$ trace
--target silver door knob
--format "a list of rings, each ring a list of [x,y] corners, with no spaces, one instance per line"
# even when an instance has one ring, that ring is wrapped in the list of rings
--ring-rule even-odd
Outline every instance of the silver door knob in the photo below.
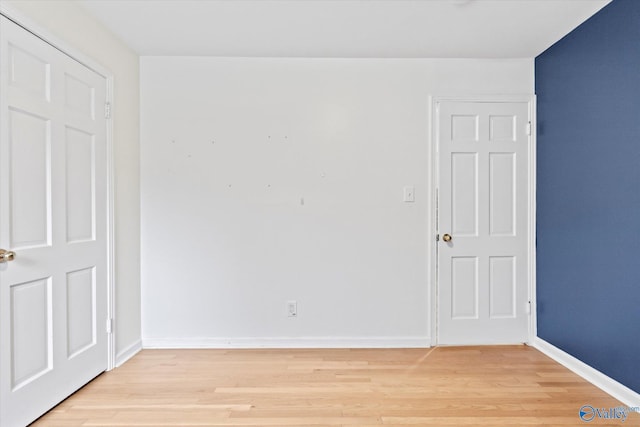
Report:
[[[16,256],[15,252],[2,249],[0,249],[0,263],[3,263],[14,260]]]
[[[442,240],[446,242],[448,242],[452,240],[452,236],[449,234],[445,234],[442,236]]]

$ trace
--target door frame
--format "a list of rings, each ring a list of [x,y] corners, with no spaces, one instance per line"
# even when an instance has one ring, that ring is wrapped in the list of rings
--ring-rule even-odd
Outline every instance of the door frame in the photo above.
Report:
[[[438,290],[439,286],[438,269],[438,244],[436,238],[438,231],[439,152],[435,149],[438,139],[439,124],[437,118],[437,103],[445,101],[470,102],[527,102],[528,106],[531,128],[529,143],[528,205],[528,231],[527,235],[528,257],[527,261],[528,275],[528,288],[530,307],[527,345],[531,344],[537,336],[536,271],[536,160],[536,94],[523,94],[503,95],[479,95],[459,96],[433,95],[429,96],[429,151],[431,172],[428,176],[429,199],[431,203],[431,208],[428,213],[430,230],[428,250],[429,264],[429,279],[432,284],[429,295],[430,301],[430,308],[429,318],[431,341],[431,346],[438,346]]]
[[[116,334],[114,323],[116,305],[115,296],[115,234],[114,201],[115,175],[113,141],[113,109],[114,77],[111,71],[45,28],[14,8],[0,2],[0,14],[69,57],[95,72],[106,80],[106,101],[111,107],[110,116],[106,118],[107,196],[107,238],[107,323],[103,326],[111,331],[107,333],[107,371],[112,370],[116,365],[116,355],[115,338]]]

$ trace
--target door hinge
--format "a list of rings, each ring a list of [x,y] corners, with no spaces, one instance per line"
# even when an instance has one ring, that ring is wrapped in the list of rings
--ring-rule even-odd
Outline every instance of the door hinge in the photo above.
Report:
[[[436,241],[439,241],[440,239],[440,238],[439,234],[436,234]]]
[[[105,119],[110,119],[111,117],[111,104],[109,103],[105,103]]]
[[[532,135],[532,123],[529,121],[526,126],[526,132],[528,136]]]
[[[532,306],[531,301],[528,301],[526,305],[526,313],[530,315],[532,311]]]
[[[113,330],[113,319],[111,318],[107,318],[106,321],[106,333],[111,334]]]

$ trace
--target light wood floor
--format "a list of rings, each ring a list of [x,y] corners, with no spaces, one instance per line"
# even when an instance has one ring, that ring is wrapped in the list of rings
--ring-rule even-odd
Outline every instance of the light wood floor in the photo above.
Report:
[[[534,349],[526,346],[503,346],[499,347],[449,347],[429,349],[319,350],[144,350],[118,369],[102,375],[36,422],[34,426],[359,426],[471,426],[586,425],[578,416],[579,407],[586,404],[601,408],[622,406],[614,399]],[[631,414],[625,422],[595,420],[588,425],[640,426],[640,414]]]

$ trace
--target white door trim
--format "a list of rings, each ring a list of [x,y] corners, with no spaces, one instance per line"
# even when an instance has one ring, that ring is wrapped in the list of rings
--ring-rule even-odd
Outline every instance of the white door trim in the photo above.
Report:
[[[31,19],[14,8],[0,2],[0,14],[60,51],[106,79],[106,100],[111,106],[111,114],[106,120],[107,180],[107,305],[107,314],[109,319],[115,319],[115,255],[114,250],[115,246],[114,195],[114,177],[115,172],[113,150],[113,101],[114,77],[112,72],[82,52],[74,48]],[[115,367],[115,355],[116,351],[115,344],[115,328],[111,327],[111,332],[107,337],[107,371]]]
[[[432,284],[430,292],[431,307],[429,319],[431,330],[431,346],[438,346],[438,247],[436,239],[438,232],[439,157],[436,148],[438,129],[437,112],[436,107],[439,102],[448,101],[473,102],[527,102],[529,106],[529,115],[531,122],[531,131],[529,149],[529,177],[528,200],[529,204],[528,215],[529,224],[528,231],[528,283],[530,307],[528,344],[532,344],[537,336],[536,297],[536,248],[535,244],[536,228],[536,150],[536,96],[532,94],[517,94],[513,95],[487,95],[449,96],[433,95],[429,96],[429,124],[430,128],[429,141],[429,155],[431,159],[428,188],[431,190],[430,199],[432,203],[432,208],[429,213],[430,235],[430,242],[428,246],[429,264],[431,266],[429,276]]]

